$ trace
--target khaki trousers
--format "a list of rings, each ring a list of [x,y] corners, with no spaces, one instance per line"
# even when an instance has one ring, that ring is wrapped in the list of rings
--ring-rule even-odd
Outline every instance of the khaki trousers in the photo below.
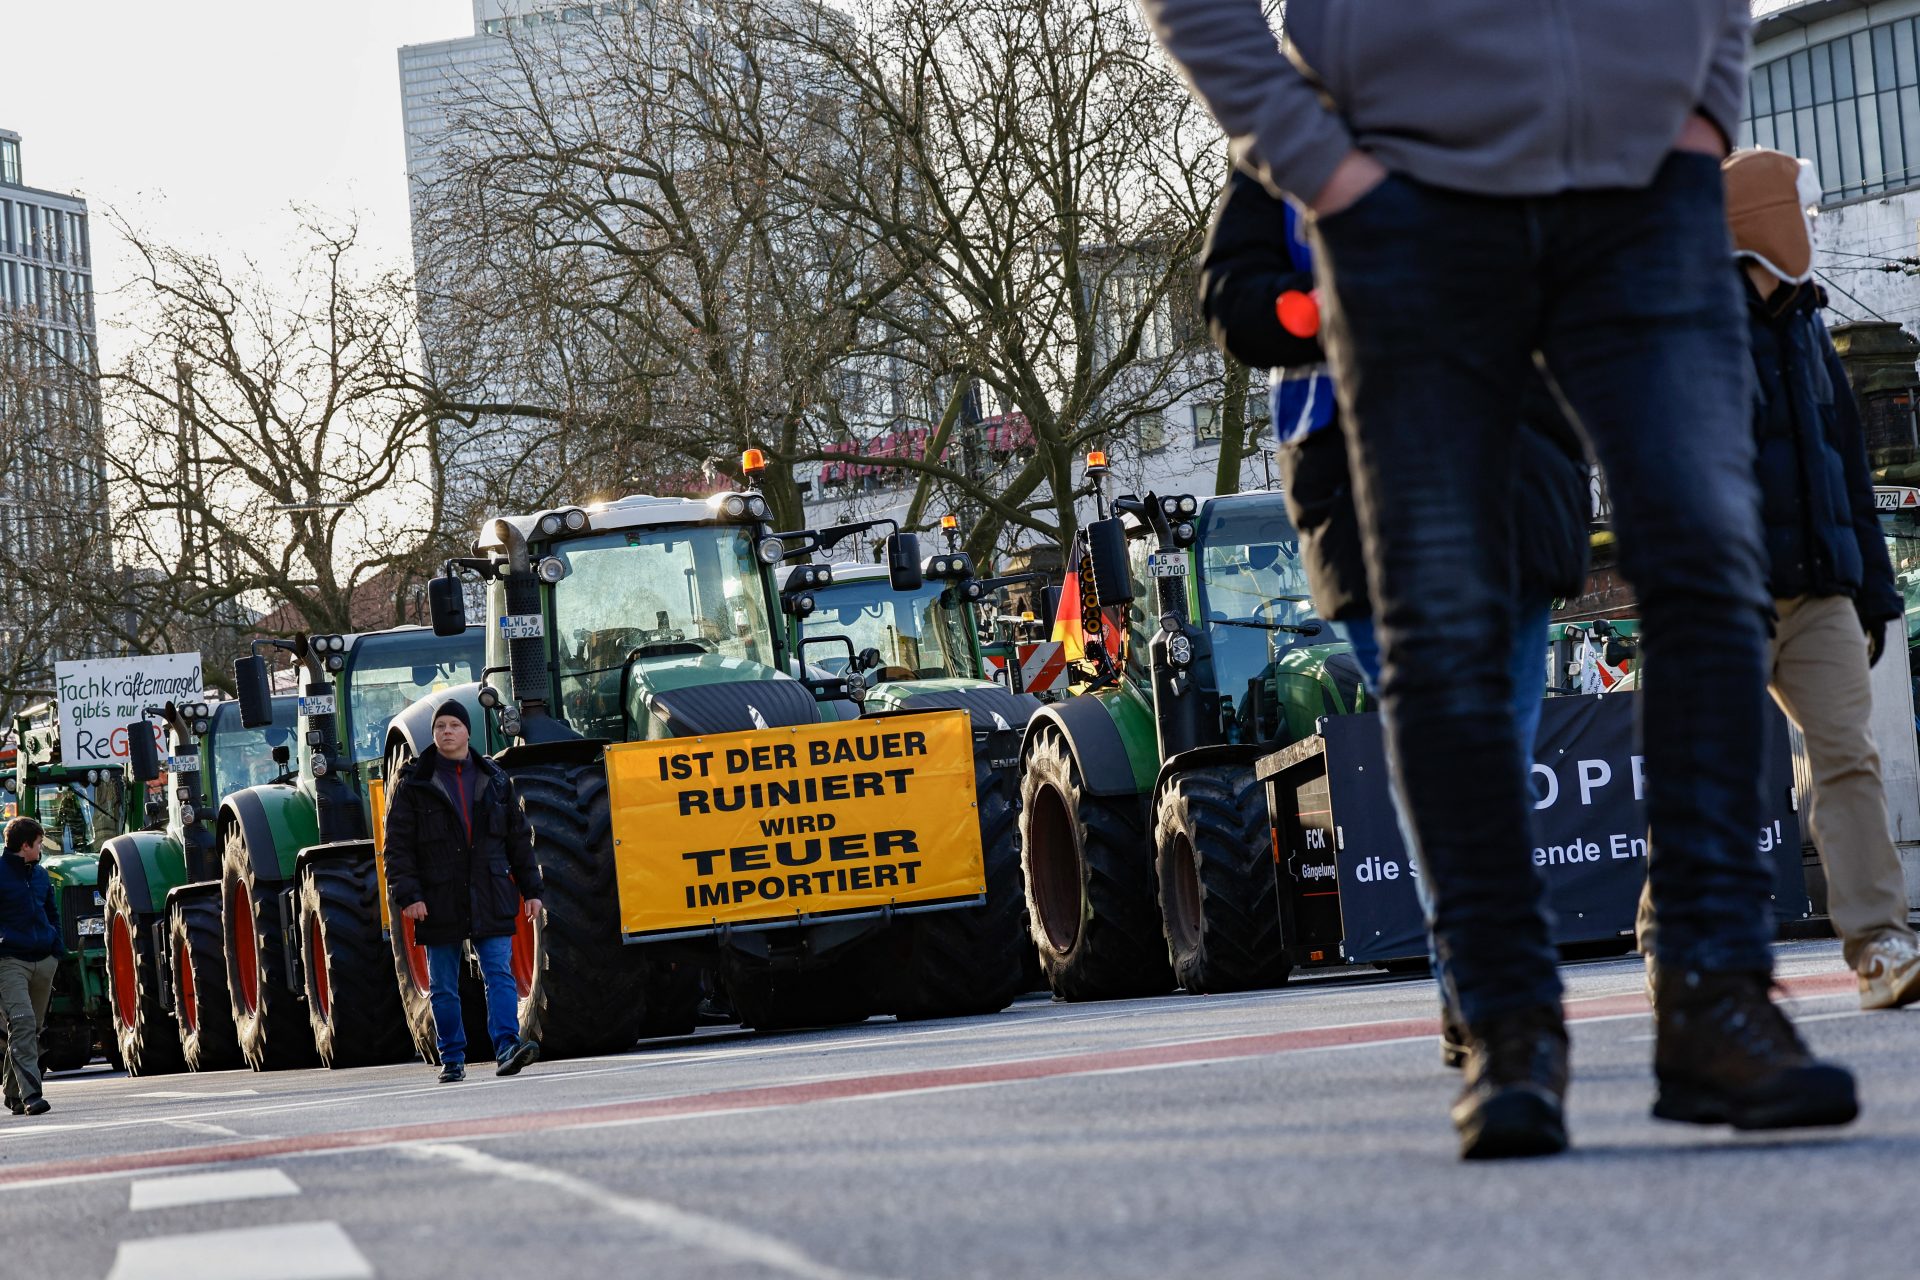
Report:
[[[1807,805],[1809,828],[1827,874],[1829,913],[1849,966],[1856,967],[1861,951],[1870,943],[1892,935],[1912,937],[1901,864],[1890,837],[1879,755],[1870,733],[1871,701],[1866,638],[1850,598],[1832,595],[1775,601],[1780,620],[1771,650],[1770,693],[1804,737],[1813,790]],[[1893,661],[1900,657],[1897,635],[1891,644]]]
[[[1807,597],[1775,600],[1779,621],[1769,652],[1769,692],[1803,734],[1813,790],[1805,799],[1808,825],[1828,879],[1828,912],[1849,967],[1857,968],[1861,952],[1871,943],[1896,934],[1912,937],[1901,866],[1889,832],[1879,753],[1870,734],[1871,699],[1866,636],[1849,597]],[[1636,928],[1641,952],[1652,954],[1654,929],[1649,894],[1643,886]]]
[[[32,1103],[42,1096],[39,1029],[45,1018],[58,961],[54,956],[35,961],[0,956],[0,1019],[5,1019],[8,1041],[4,1064],[0,1064],[0,1083],[7,1105]]]

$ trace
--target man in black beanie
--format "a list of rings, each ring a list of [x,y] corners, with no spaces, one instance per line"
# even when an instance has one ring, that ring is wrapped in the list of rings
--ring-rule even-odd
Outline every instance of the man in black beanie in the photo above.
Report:
[[[512,1076],[538,1058],[539,1044],[518,1035],[517,988],[511,969],[512,945],[521,914],[531,923],[540,912],[541,876],[532,854],[530,825],[513,796],[506,773],[493,760],[470,750],[470,715],[460,700],[448,699],[436,709],[433,725],[434,748],[403,767],[394,783],[387,821],[385,854],[394,910],[413,923],[414,937],[428,952],[432,1004],[443,1084],[465,1079],[466,1042],[459,991],[462,944],[471,939],[485,978],[488,1024],[499,1075]]]

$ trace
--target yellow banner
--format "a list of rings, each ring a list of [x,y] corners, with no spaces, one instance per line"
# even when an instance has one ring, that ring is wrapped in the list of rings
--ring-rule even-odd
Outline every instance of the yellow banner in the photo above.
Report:
[[[955,711],[613,745],[606,752],[622,933],[649,934],[977,897],[984,892],[970,721],[965,711]]]
[[[391,928],[389,896],[387,890],[384,862],[386,803],[386,780],[376,778],[367,781],[375,855],[377,885],[382,929],[387,930]]]

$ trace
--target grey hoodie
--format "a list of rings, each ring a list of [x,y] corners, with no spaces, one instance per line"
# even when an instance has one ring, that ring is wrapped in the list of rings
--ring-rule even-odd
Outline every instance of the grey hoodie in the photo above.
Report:
[[[1271,189],[1311,200],[1349,149],[1365,149],[1388,168],[1431,184],[1476,194],[1520,196],[1647,184],[1691,113],[1702,112],[1731,140],[1736,137],[1744,100],[1749,0],[1288,0],[1284,18],[1288,52],[1282,54],[1257,0],[1141,0],[1163,44],[1231,139],[1236,161]]]

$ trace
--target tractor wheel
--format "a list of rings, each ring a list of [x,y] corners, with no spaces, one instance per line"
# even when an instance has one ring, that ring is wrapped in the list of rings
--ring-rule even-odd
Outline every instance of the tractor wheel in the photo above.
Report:
[[[1070,1001],[1164,995],[1174,984],[1159,918],[1151,859],[1145,845],[1135,796],[1100,797],[1088,794],[1065,737],[1054,727],[1043,728],[1026,759],[1022,780],[1022,849],[1033,935],[1048,984],[1056,994]]]
[[[285,953],[279,924],[278,883],[257,878],[243,830],[237,823],[228,828],[224,842],[221,886],[227,980],[236,1033],[243,1059],[255,1072],[312,1066],[317,1062],[311,1030],[294,994],[285,984]]]
[[[161,1003],[159,962],[152,954],[151,924],[153,915],[135,912],[123,879],[115,873],[110,878],[105,898],[107,941],[107,986],[116,1044],[129,1076],[149,1076],[179,1072],[185,1067],[174,1023]]]
[[[40,1068],[43,1075],[78,1070],[86,1066],[93,1057],[90,1029],[84,1020],[51,1020],[40,1028]]]
[[[642,1038],[657,1038],[689,1035],[695,1028],[704,992],[701,967],[689,963],[657,961],[651,963],[646,986],[645,1011],[640,1033]]]
[[[542,1057],[553,1058],[622,1052],[638,1041],[647,1017],[647,998],[654,971],[642,948],[626,947],[622,941],[606,772],[601,762],[582,765],[530,764],[510,770],[511,780],[533,830],[533,848],[544,882],[544,910],[529,939],[516,938],[513,969],[521,992],[521,1034],[542,1043]]]
[[[221,905],[218,896],[210,895],[176,898],[169,914],[169,947],[172,969],[176,1028],[186,1066],[196,1072],[237,1068],[243,1063],[233,1022],[224,958]]]
[[[976,795],[986,892],[984,906],[910,916],[895,927],[907,947],[890,983],[897,996],[890,1004],[901,1020],[989,1014],[1005,1008],[1028,987],[1027,962],[1035,951],[1026,919],[1020,855],[1016,783],[1003,771],[992,768],[983,751],[976,761]]]
[[[299,898],[306,1004],[315,1047],[323,1064],[332,1068],[401,1062],[413,1057],[413,1043],[379,924],[377,883],[370,859],[361,863],[331,862],[312,864],[303,870]]]
[[[1281,934],[1277,878],[1270,845],[1271,833],[1260,784],[1250,768],[1227,765],[1195,768],[1175,777],[1160,794],[1155,819],[1155,849],[1161,913],[1176,980],[1190,993],[1201,994],[1259,989],[1284,984],[1292,966]]]
[[[766,962],[728,954],[721,970],[728,999],[743,1026],[761,1031],[825,1027],[863,1022],[870,1016],[874,1002],[870,976],[874,966],[865,947],[857,945],[813,967],[799,970],[773,969]]]

